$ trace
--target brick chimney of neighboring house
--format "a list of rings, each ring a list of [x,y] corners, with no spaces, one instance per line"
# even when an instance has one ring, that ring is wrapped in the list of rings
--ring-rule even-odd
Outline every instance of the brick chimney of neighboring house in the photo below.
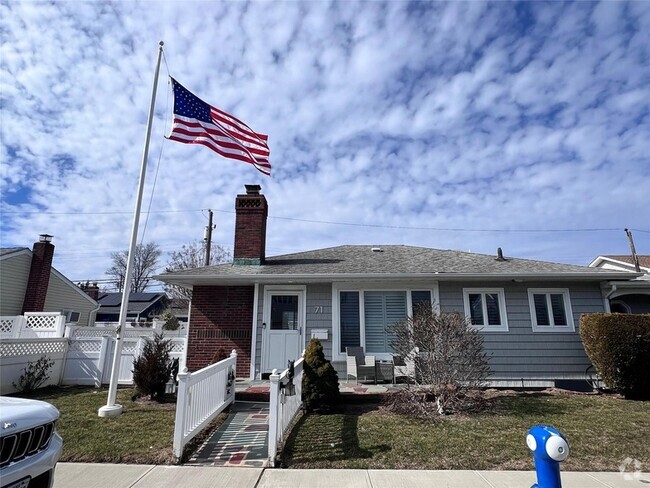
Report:
[[[55,247],[51,242],[53,236],[46,234],[40,234],[38,242],[34,243],[32,261],[22,309],[22,315],[26,312],[43,312],[49,283],[54,251]]]
[[[94,282],[91,284],[87,282],[85,284],[81,283],[80,287],[89,297],[96,301],[98,301],[99,297],[99,288],[97,282]]]
[[[260,194],[261,187],[257,185],[245,185],[246,194],[237,195],[235,204],[236,210],[236,218],[234,252],[234,265],[259,265],[264,263],[265,257],[266,226],[268,213],[268,204],[264,195]]]

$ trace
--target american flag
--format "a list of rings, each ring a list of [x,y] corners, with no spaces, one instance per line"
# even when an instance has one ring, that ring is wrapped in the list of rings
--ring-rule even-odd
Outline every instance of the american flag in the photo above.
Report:
[[[190,144],[203,144],[222,156],[252,164],[262,173],[270,176],[271,168],[269,157],[268,136],[254,131],[242,121],[223,111],[204,102],[181,85],[175,79],[171,78],[174,95],[173,122],[172,131],[167,139]]]

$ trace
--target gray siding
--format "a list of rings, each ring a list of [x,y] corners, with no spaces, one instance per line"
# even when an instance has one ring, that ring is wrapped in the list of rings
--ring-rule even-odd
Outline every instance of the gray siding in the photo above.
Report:
[[[81,313],[77,325],[84,326],[90,325],[89,322],[90,312],[97,307],[78,291],[71,287],[70,282],[64,281],[55,274],[51,272],[44,308],[44,311],[55,312],[60,312],[65,309]]]
[[[309,341],[313,329],[328,329],[328,340],[321,340],[326,358],[331,359],[332,343],[332,317],[331,296],[332,284],[308,284],[306,294],[306,329],[304,339],[306,338],[305,345]],[[262,341],[264,331],[262,327],[263,319],[263,311],[265,290],[263,285],[259,285],[257,324],[256,355],[255,362],[256,378],[261,370]]]
[[[485,349],[490,357],[490,365],[492,369],[492,380],[583,378],[586,370],[591,364],[585,353],[579,333],[579,320],[582,313],[605,311],[599,283],[564,283],[553,286],[548,283],[507,283],[486,283],[489,288],[497,287],[504,288],[509,332],[483,332]],[[569,290],[576,332],[541,333],[532,331],[531,315],[528,299],[528,288],[556,288],[569,288]],[[464,313],[462,288],[481,287],[475,283],[440,283],[440,293],[441,311]]]
[[[328,340],[321,340],[325,357],[331,361],[332,355],[332,284],[307,284],[306,313],[306,344],[311,338],[312,329],[328,329]]]
[[[582,313],[604,312],[604,304],[598,283],[576,283],[572,282],[553,284],[546,282],[517,283],[509,282],[492,282],[483,284],[475,282],[443,282],[439,283],[441,311],[464,313],[462,288],[504,288],[506,308],[509,332],[483,332],[485,348],[490,358],[493,380],[515,381],[520,380],[544,380],[584,378],[586,370],[591,364],[585,353],[579,333],[579,321]],[[528,297],[528,288],[569,288],[575,328],[576,332],[552,333],[533,332]],[[332,359],[332,285],[328,283],[307,285],[307,309],[306,340],[310,340],[312,329],[328,329],[328,339],[322,342],[327,359]],[[258,307],[256,357],[256,371],[260,371],[261,357],[264,286],[260,286]],[[338,363],[334,366],[344,373],[346,364]]]
[[[31,254],[26,253],[16,256],[7,258],[0,261],[0,315],[5,316],[13,316],[21,314],[31,263]]]

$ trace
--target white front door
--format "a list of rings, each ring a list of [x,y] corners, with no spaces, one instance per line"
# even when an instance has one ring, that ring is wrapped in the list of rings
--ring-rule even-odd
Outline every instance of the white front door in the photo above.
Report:
[[[273,369],[286,370],[289,360],[297,360],[302,352],[303,337],[305,321],[305,293],[304,288],[300,290],[284,290],[280,289],[266,290],[264,304],[264,330],[265,334],[263,358],[263,372],[270,373]]]

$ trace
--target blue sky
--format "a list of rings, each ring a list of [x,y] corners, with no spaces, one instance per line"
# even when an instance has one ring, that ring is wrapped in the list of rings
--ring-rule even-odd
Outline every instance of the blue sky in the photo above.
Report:
[[[1,246],[30,246],[41,232],[55,235],[55,266],[73,280],[100,279],[110,264],[110,251],[127,249],[158,41],[164,40],[166,57],[158,89],[143,210],[152,200],[143,240],[159,242],[165,254],[203,236],[208,207],[215,210],[217,244],[233,247],[234,199],[246,183],[261,184],[270,206],[266,253],[274,255],[342,244],[405,244],[494,254],[499,246],[510,256],[587,265],[596,255],[629,253],[624,227],[633,228],[638,253],[650,254],[650,2],[559,3],[405,2],[115,2],[0,2],[0,67],[2,215]],[[257,131],[269,134],[273,177],[266,177],[249,165],[223,159],[206,148],[163,140],[172,120],[168,72],[202,99],[241,118]]]

